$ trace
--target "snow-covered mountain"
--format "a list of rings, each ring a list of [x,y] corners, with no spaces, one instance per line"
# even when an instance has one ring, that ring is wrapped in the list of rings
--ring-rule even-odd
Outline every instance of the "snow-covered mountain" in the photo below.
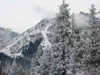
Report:
[[[6,45],[8,46],[3,47],[0,51],[0,61],[10,60],[14,60],[12,59],[15,58],[21,63],[24,61],[28,62],[28,63],[30,62],[26,60],[30,60],[32,58],[33,54],[37,52],[38,48],[42,47],[42,49],[49,49],[52,45],[52,37],[54,37],[50,35],[52,34],[51,31],[52,27],[56,24],[56,19],[54,18],[52,19],[44,19],[40,21],[37,25],[29,29],[23,33],[19,35],[19,36],[12,40]],[[79,14],[81,15],[75,15],[75,21],[78,26],[82,26],[88,24],[86,20],[90,19],[89,18],[89,17],[83,14]],[[80,21],[81,19],[82,21],[82,22]],[[24,63],[25,65],[25,62]]]
[[[22,56],[24,55],[25,57],[25,51],[26,51],[28,55],[29,52],[29,56],[30,55],[29,51],[31,44],[33,48],[32,48],[35,52],[35,48],[36,50],[38,48],[38,44],[39,46],[40,44],[45,46],[46,47],[51,45],[48,39],[47,34],[48,33],[49,33],[48,29],[52,24],[51,20],[47,19],[45,19],[43,20],[34,27],[31,28],[26,31],[20,35],[10,42],[9,41],[8,45],[0,50],[0,54],[1,53],[7,54],[6,55],[11,57]]]
[[[18,36],[18,33],[15,32],[10,30],[11,29],[7,29],[0,27],[0,48],[9,42],[9,41]]]
[[[23,62],[25,63],[21,65],[30,66],[26,64],[30,64],[31,59],[34,53],[36,53],[36,52],[38,49],[38,47],[42,47],[42,49],[44,49],[51,46],[51,42],[50,44],[47,34],[48,36],[50,26],[53,25],[54,20],[52,19],[53,20],[48,19],[44,19],[40,21],[41,22],[36,25],[36,26],[29,29],[23,33],[21,34],[17,37],[8,43],[6,47],[3,47],[0,51],[0,61],[3,62],[3,65],[5,61],[9,61],[12,62],[15,57],[17,62],[17,59],[19,63],[23,63]]]
[[[25,53],[25,48],[27,48],[26,51],[29,49],[29,44],[31,43],[35,44],[34,43],[38,41],[40,42],[41,40],[42,42],[38,44],[40,45],[44,45],[44,47],[51,46],[51,45],[48,39],[50,37],[47,37],[48,34],[51,27],[53,27],[51,26],[55,24],[55,19],[44,19],[40,21],[41,22],[36,25],[36,26],[29,29],[23,33],[21,34],[17,37],[9,42],[6,47],[2,48],[0,51],[0,53],[3,53],[7,55],[7,56],[14,57],[19,56],[23,56],[24,51]],[[88,25],[87,21],[89,20],[89,17],[85,14],[81,12],[80,15],[75,15],[75,18],[76,24],[80,26],[80,25],[83,26],[84,25]],[[14,32],[10,32],[10,31],[6,34],[10,35],[8,34],[12,35],[13,38],[14,36]],[[2,38],[0,34],[0,39],[4,38],[3,36]],[[4,29],[1,28],[2,32]],[[15,37],[17,35],[16,33]],[[7,40],[9,41],[8,38]]]

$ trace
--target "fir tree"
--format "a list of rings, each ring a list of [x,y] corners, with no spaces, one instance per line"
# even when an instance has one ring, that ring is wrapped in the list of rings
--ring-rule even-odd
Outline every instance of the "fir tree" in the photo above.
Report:
[[[100,29],[96,15],[97,13],[96,14],[96,9],[92,3],[90,10],[90,22],[89,20],[90,29],[91,33],[90,31],[90,36],[88,42],[88,44],[86,44],[87,40],[84,40],[85,44],[84,42],[83,52],[82,50],[83,53],[80,55],[82,55],[82,59],[81,60],[84,65],[84,67],[88,69],[90,74],[91,75],[96,75],[96,71],[95,73],[91,73],[97,70],[96,69],[100,64],[99,60],[100,62],[99,56],[100,58],[100,38],[99,37],[100,33],[99,35]]]
[[[72,55],[71,62],[72,60],[71,65],[72,63],[71,68],[73,70],[71,70],[73,74],[74,75],[76,74],[76,72],[80,67],[80,62],[78,61],[77,54],[79,50],[80,52],[81,45],[81,41],[80,32],[79,28],[78,28],[76,23],[75,22],[75,17],[73,13],[72,15],[71,21],[72,31],[72,35],[71,40],[73,41],[73,45],[71,51],[71,55],[72,53],[71,57]]]
[[[68,6],[70,6],[63,1],[63,3],[60,7],[59,9],[59,13],[56,20],[56,24],[55,24],[52,32],[54,36],[53,41],[54,41],[53,44],[52,49],[51,64],[51,75],[68,75],[72,73],[70,69],[71,63],[70,65],[71,59],[71,55],[72,57],[71,53],[73,45],[73,42],[71,38],[72,36],[72,31],[70,21],[69,22],[70,16]]]

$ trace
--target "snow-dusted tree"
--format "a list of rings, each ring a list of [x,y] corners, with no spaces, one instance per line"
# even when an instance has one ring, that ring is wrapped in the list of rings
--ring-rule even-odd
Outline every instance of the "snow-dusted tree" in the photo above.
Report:
[[[3,67],[3,71],[5,74],[9,74],[9,70],[11,69],[11,66],[9,62],[6,62],[5,65],[7,65]]]
[[[68,74],[72,75],[72,73],[71,68],[70,68],[72,64],[71,65],[72,59],[72,53],[70,53],[74,50],[72,49],[73,45],[73,41],[71,37],[72,37],[72,31],[70,21],[69,22],[70,16],[68,7],[69,5],[64,2],[62,2],[64,3],[60,6],[59,11],[60,12],[57,17],[56,21],[56,25],[55,23],[53,30],[52,28],[53,41],[52,50],[51,54],[52,52],[51,59],[51,74],[49,75],[70,75]]]
[[[50,55],[51,55],[49,46],[45,47],[42,47],[42,43],[41,45],[38,49],[37,54],[36,52],[35,57],[33,57],[31,64],[30,75],[48,75],[50,70]],[[44,44],[43,43],[43,45],[44,45]]]
[[[50,64],[51,54],[49,47],[47,47],[43,49],[43,54],[42,55],[39,59],[40,66],[41,72],[40,70],[41,75],[49,75],[50,68]]]
[[[96,13],[97,15],[96,9],[94,4],[92,4],[90,10],[90,24],[93,28],[95,26],[97,21],[96,18]]]
[[[91,33],[90,31],[90,37],[88,41],[90,43],[86,44],[87,43],[84,44],[83,53],[81,54],[82,56],[82,60],[81,58],[83,65],[84,63],[85,69],[86,67],[89,71],[90,75],[97,75],[91,72],[95,71],[98,66],[100,66],[100,57],[99,59],[100,55],[100,33],[99,35],[100,31],[100,25],[99,27],[100,22],[99,24],[98,21],[95,15],[96,15],[96,10],[93,4],[92,5],[90,11],[90,18],[89,25],[91,26],[90,29]],[[86,39],[85,42],[87,42]]]
[[[77,54],[79,50],[80,52],[81,45],[82,47],[81,42],[80,32],[79,28],[78,28],[76,23],[75,22],[75,18],[74,14],[72,14],[71,19],[72,32],[72,36],[71,39],[73,42],[73,46],[71,50],[71,55],[72,53],[71,58],[72,56],[71,61],[72,66],[71,67],[73,75],[75,75],[76,71],[80,69],[80,62],[78,61]]]
[[[39,56],[38,58],[38,55],[34,55],[36,56],[32,58],[30,66],[29,75],[41,75],[40,72],[40,64],[38,60]]]
[[[15,58],[12,64],[13,65],[8,64],[7,70],[7,72],[8,70],[7,75],[25,75],[25,72],[24,74],[22,66],[17,64]]]
[[[100,57],[99,59],[100,55],[100,33],[99,35],[100,31],[100,25],[99,27],[100,23],[98,23],[98,21],[95,15],[97,14],[96,11],[95,7],[94,6],[93,4],[90,10],[91,14],[89,15],[91,15],[91,19],[90,23],[91,27],[91,35],[90,33],[91,37],[91,42],[89,50],[89,56],[87,62],[88,60],[89,66],[95,67],[95,68],[99,66],[100,66]]]
[[[8,75],[16,75],[16,72],[18,68],[17,65],[16,61],[14,60],[11,66],[7,67],[9,68],[8,73]]]

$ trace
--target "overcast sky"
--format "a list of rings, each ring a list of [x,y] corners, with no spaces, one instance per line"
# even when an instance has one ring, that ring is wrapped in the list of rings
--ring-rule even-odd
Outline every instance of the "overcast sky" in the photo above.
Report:
[[[62,2],[62,0],[0,0],[0,27],[10,28],[15,31],[21,33],[31,27],[32,27],[38,23],[41,19],[46,18],[54,17],[55,13],[59,12],[58,11],[58,8],[59,6]],[[91,3],[92,5],[92,3],[96,5],[97,10],[99,10],[100,8],[100,0],[66,0],[67,4],[68,2],[70,6],[68,7],[71,8],[71,12],[78,13],[81,11],[89,12],[87,11],[89,10]]]

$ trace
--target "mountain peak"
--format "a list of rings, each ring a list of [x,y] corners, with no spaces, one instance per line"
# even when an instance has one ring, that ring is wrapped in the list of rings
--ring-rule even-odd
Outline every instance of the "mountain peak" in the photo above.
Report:
[[[13,40],[12,41],[8,43],[8,45],[0,50],[0,52],[1,52],[9,56],[14,57],[19,56],[23,56],[23,54],[22,54],[24,50],[22,49],[27,48],[26,50],[28,50],[28,48],[31,42],[32,43],[33,43],[34,46],[36,41],[37,42],[39,39],[42,39],[43,42],[41,42],[41,45],[44,45],[46,48],[49,44],[50,47],[50,44],[47,37],[47,33],[49,33],[48,29],[51,24],[53,24],[48,20],[50,19],[44,19],[42,20],[34,27],[28,29],[28,30],[21,34]]]

